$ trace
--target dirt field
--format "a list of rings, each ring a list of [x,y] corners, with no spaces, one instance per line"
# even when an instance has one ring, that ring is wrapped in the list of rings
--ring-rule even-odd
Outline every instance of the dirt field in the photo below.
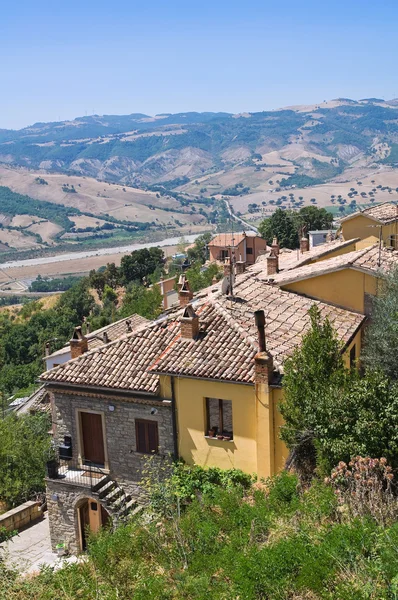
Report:
[[[41,220],[39,217],[28,215],[18,215],[14,217],[13,217],[10,224],[14,227],[28,227],[33,224],[38,222]]]
[[[40,246],[37,242],[35,237],[31,236],[25,235],[19,231],[3,229],[0,229],[0,242],[4,244],[8,244],[9,247],[21,250],[24,250],[32,248],[39,248]]]
[[[54,238],[56,234],[61,232],[62,228],[56,224],[49,221],[42,222],[31,225],[28,229],[33,232],[38,234],[42,237],[43,241],[51,245],[55,245]]]
[[[167,197],[157,198],[155,193],[98,181],[92,178],[30,171],[23,169],[14,169],[0,165],[0,185],[9,187],[13,191],[30,196],[37,199],[77,208],[82,211],[100,215],[110,214],[116,216],[116,212],[121,209],[125,218],[142,222],[149,222],[158,219],[162,224],[171,221],[171,215],[178,219],[179,213],[151,210],[148,205],[163,206],[167,208],[180,208],[180,204],[174,199]],[[66,193],[61,189],[65,183],[75,187],[77,193]],[[34,180],[40,176],[46,180],[49,185],[40,185]]]
[[[106,221],[102,219],[90,217],[88,216],[77,216],[70,219],[74,224],[76,228],[81,228],[83,229],[87,227],[95,227],[105,225]]]

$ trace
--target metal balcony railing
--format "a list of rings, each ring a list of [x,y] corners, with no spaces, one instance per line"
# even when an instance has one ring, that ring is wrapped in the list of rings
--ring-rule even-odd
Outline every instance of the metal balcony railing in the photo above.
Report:
[[[75,484],[84,486],[90,488],[91,490],[95,489],[102,480],[109,478],[109,474],[105,472],[97,465],[89,461],[84,460],[84,464],[75,459],[63,460],[65,459],[60,459],[57,461],[51,461],[51,464],[47,464],[47,477],[50,479],[69,484]]]

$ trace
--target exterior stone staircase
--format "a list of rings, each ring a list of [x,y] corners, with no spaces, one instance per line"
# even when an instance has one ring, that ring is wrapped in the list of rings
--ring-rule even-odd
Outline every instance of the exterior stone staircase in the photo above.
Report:
[[[134,515],[141,511],[143,507],[137,503],[137,501],[130,496],[117,481],[112,479],[109,475],[105,475],[92,485],[92,491],[99,501],[112,517],[114,528],[127,521],[129,517]]]

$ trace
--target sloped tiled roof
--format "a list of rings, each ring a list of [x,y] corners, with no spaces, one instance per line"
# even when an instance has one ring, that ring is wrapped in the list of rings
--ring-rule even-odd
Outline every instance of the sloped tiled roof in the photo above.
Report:
[[[80,386],[86,385],[101,388],[149,393],[156,393],[158,389],[158,378],[147,372],[148,367],[156,356],[161,353],[179,332],[179,323],[175,321],[165,321],[161,323],[148,326],[137,332],[125,336],[114,342],[88,352],[41,375],[40,379],[44,382],[52,382],[65,383]]]
[[[216,236],[209,242],[208,246],[220,247],[223,248],[227,247],[232,246],[236,247],[245,237],[245,233],[231,233],[225,232],[227,233],[221,233]]]
[[[308,251],[303,253],[298,250],[283,250],[279,255],[279,270],[289,270],[297,268],[328,256],[330,254],[340,249],[344,249],[354,244],[360,240],[360,238],[355,238],[350,240],[336,240],[315,246]],[[266,255],[260,255],[253,266],[250,267],[250,271],[259,273],[266,270]]]
[[[263,274],[259,274],[259,277],[272,282],[278,285],[283,285],[334,272],[342,269],[351,268],[362,270],[375,275],[381,272],[388,272],[390,269],[398,266],[398,252],[394,250],[383,248],[380,251],[378,243],[367,248],[349,253],[312,264],[303,266],[289,271],[283,271],[277,274],[270,276]]]
[[[367,216],[378,221],[383,224],[387,224],[398,220],[398,212],[397,207],[394,203],[386,202],[385,203],[379,204],[354,213],[345,217],[340,220],[342,223],[359,215]]]
[[[195,339],[181,337],[180,318],[183,310],[175,310],[165,317],[112,343],[91,351],[42,375],[41,380],[45,382],[154,394],[158,392],[158,374],[162,373],[242,383],[252,383],[254,379],[254,357],[258,350],[256,329],[254,322],[254,311],[261,309],[265,310],[267,348],[273,357],[276,367],[280,368],[285,360],[299,343],[310,325],[308,310],[314,304],[318,305],[323,316],[329,317],[342,341],[348,343],[364,320],[364,316],[291,293],[261,281],[248,272],[237,277],[233,299],[221,294],[218,286],[215,293],[204,294],[192,303],[199,318],[200,332]]]
[[[109,343],[125,335],[128,331],[128,322],[132,332],[145,324],[149,323],[148,319],[136,314],[130,316],[105,326],[86,335],[89,350],[105,345],[104,344],[103,336],[106,332]],[[68,345],[56,351],[50,355],[45,357],[45,359],[64,354],[70,351],[70,346]]]
[[[224,380],[245,383],[251,383],[253,378],[253,360],[257,350],[253,342],[239,325],[223,307],[217,303],[208,300],[195,311],[200,318],[200,332],[197,339],[189,339],[178,336],[154,362],[149,369],[153,372],[160,372],[182,376]]]
[[[347,344],[364,320],[364,316],[353,312],[282,290],[278,287],[269,285],[249,275],[245,274],[237,278],[234,290],[235,300],[230,300],[225,296],[220,296],[220,302],[257,346],[257,334],[253,315],[254,311],[261,309],[265,312],[266,325],[265,330],[268,350],[277,362],[281,364],[301,342],[302,336],[310,328],[310,320],[308,312],[312,305],[316,304],[319,308],[323,317],[328,317],[336,330],[338,337]]]

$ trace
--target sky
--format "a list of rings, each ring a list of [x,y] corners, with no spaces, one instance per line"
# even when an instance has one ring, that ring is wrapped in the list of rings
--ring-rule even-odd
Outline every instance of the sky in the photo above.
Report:
[[[373,97],[389,99],[398,96],[396,73],[398,54],[398,2],[394,0],[333,0],[329,2],[318,0],[200,0],[155,0],[137,1],[69,0],[65,1],[17,0],[2,3],[0,21],[0,128],[21,128],[37,122],[64,120],[91,114],[129,114],[138,112],[152,115],[165,112],[208,111],[242,112],[267,110],[298,104],[313,104],[338,97],[359,98]]]

